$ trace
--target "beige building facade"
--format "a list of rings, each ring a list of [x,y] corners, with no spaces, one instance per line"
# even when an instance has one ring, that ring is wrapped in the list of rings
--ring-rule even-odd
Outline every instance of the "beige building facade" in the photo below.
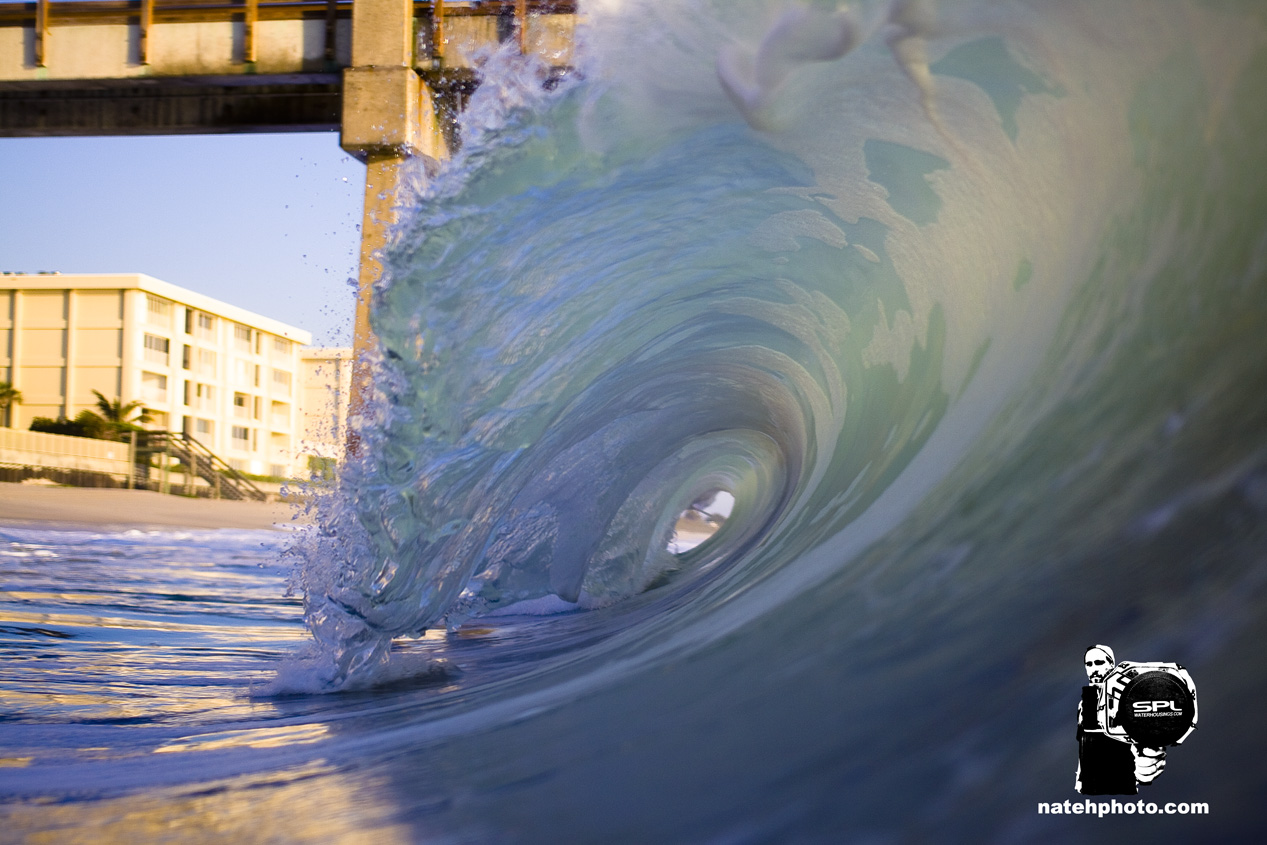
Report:
[[[301,352],[302,393],[301,404],[303,418],[302,437],[300,444],[301,453],[320,460],[309,462],[311,470],[319,470],[318,463],[339,462],[343,459],[347,436],[348,411],[351,392],[353,350],[349,347],[306,347]]]
[[[22,401],[11,408],[10,427],[26,430],[35,416],[72,419],[82,410],[96,408],[94,389],[110,399],[141,402],[154,419],[147,427],[189,434],[243,473],[286,477],[307,472],[307,460],[301,455],[303,380],[301,349],[312,340],[306,331],[142,274],[7,274],[0,277],[0,378],[21,391]]]

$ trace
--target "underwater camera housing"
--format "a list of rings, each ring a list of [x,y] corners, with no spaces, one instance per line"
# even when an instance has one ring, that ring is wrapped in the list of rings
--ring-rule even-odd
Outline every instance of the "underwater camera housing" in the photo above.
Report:
[[[1197,703],[1195,685],[1187,671],[1175,663],[1135,663],[1122,661],[1108,673],[1103,684],[1105,694],[1098,705],[1098,724],[1106,726],[1103,732],[1112,738],[1150,748],[1161,748],[1180,744],[1195,730],[1197,722]]]

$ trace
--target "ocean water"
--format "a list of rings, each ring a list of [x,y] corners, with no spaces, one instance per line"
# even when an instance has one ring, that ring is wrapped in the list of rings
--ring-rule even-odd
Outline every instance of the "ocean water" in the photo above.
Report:
[[[484,56],[486,78],[463,120],[463,151],[408,197],[372,310],[380,347],[374,401],[361,420],[364,454],[316,506],[316,528],[292,532],[90,533],[4,528],[0,605],[0,779],[5,839],[41,841],[560,842],[1259,841],[1267,830],[1262,808],[1267,578],[1267,8],[1256,2],[817,2],[591,1],[576,73],[544,91],[542,67],[509,53]],[[1207,802],[1210,815],[1040,816],[1037,803],[1072,800],[1083,648],[1100,641],[1128,660],[1181,662],[1198,685],[1200,725],[1141,796],[1151,802]],[[721,491],[734,505],[711,539],[684,550],[678,525]]]

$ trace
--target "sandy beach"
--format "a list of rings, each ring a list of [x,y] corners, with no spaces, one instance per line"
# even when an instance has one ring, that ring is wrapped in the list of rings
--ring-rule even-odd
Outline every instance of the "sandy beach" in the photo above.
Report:
[[[0,483],[0,524],[17,525],[49,525],[114,529],[175,527],[209,529],[265,529],[284,530],[294,525],[295,507],[289,504],[197,499],[137,490],[64,487],[24,484]]]

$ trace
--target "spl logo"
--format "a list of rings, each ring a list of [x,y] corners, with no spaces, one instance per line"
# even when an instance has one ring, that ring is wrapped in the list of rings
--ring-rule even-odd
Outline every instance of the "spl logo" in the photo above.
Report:
[[[1137,701],[1132,703],[1133,709],[1135,713],[1154,713],[1160,711],[1167,711],[1177,713],[1183,713],[1182,708],[1176,706],[1174,701]]]

